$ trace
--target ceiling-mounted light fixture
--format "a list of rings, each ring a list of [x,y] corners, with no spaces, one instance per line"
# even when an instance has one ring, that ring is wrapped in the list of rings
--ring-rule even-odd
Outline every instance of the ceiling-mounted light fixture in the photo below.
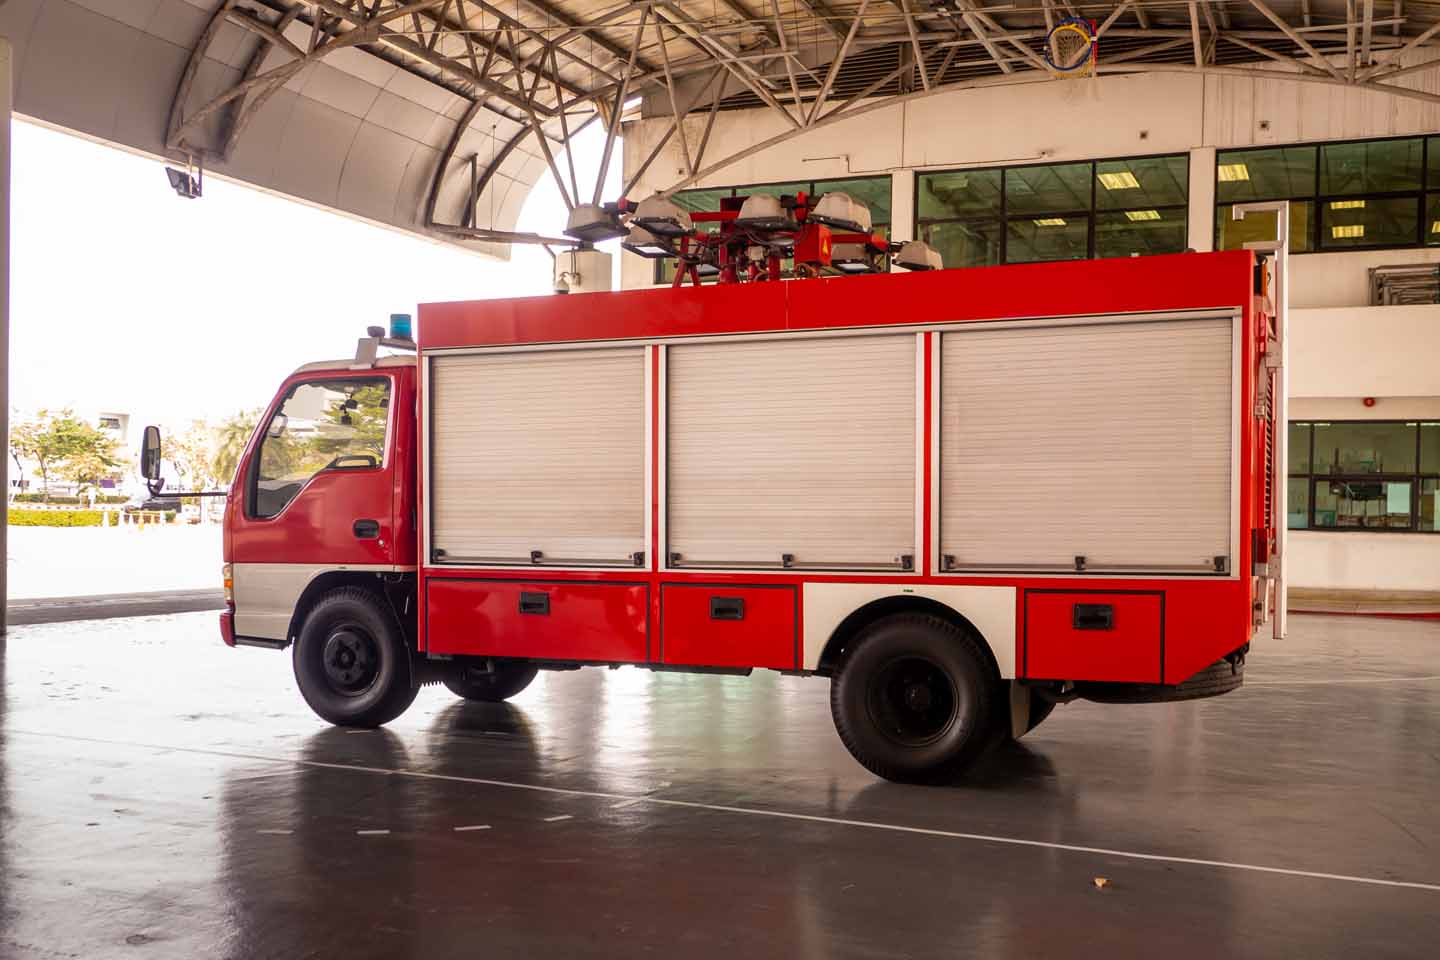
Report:
[[[1217,171],[1219,182],[1233,182],[1246,181],[1250,179],[1248,168],[1245,163],[1235,163],[1231,164],[1219,164]]]
[[[1139,188],[1140,184],[1134,175],[1128,171],[1098,173],[1097,178],[1106,189],[1111,191]]]

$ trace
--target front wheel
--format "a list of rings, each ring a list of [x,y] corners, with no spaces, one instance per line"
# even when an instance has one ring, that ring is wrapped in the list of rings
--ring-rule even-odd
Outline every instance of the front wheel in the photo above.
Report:
[[[832,716],[841,739],[857,761],[881,778],[904,782],[935,782],[951,778],[970,763],[986,743],[996,720],[996,681],[975,637],[949,621],[923,614],[898,614],[881,619],[865,629],[847,651],[831,686]]]
[[[418,689],[410,652],[393,614],[378,596],[361,588],[345,587],[326,592],[307,615],[294,648],[293,662],[296,679],[306,703],[323,719],[341,726],[376,727],[397,718],[415,700]]]
[[[494,669],[488,672],[461,665],[443,679],[444,685],[456,695],[468,700],[490,702],[505,701],[523,691],[536,677],[538,670],[534,665],[524,663],[496,664]]]

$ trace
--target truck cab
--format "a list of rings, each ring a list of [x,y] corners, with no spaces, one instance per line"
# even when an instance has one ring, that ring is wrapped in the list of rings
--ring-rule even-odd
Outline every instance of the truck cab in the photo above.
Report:
[[[281,648],[291,643],[317,597],[344,586],[371,588],[382,583],[396,598],[401,619],[416,566],[415,437],[415,362],[412,357],[384,357],[365,367],[352,360],[305,364],[287,379],[264,413],[240,461],[226,504],[223,548],[228,606],[221,619],[226,643]]]

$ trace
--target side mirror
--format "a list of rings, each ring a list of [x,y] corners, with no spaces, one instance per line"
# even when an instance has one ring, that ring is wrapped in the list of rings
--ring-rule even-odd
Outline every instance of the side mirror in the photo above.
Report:
[[[153,495],[157,495],[163,484],[161,477],[161,468],[162,452],[160,432],[158,426],[151,425],[144,427],[140,463],[140,471]]]
[[[289,419],[283,414],[277,414],[267,428],[267,436],[270,438],[280,438],[284,433]]]

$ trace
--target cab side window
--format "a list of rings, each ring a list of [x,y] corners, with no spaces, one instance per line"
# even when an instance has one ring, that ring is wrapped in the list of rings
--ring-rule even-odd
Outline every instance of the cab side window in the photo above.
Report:
[[[383,466],[390,397],[389,379],[330,379],[295,385],[266,427],[253,473],[251,502],[254,515],[262,519],[277,516],[314,475],[324,471],[365,470]]]

